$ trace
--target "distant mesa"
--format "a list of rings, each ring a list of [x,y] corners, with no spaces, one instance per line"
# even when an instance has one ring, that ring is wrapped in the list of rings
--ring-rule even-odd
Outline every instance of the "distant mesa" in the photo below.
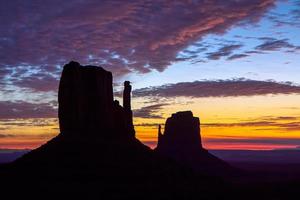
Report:
[[[171,154],[174,152],[190,151],[192,152],[197,151],[202,148],[200,133],[200,122],[198,117],[194,117],[192,111],[184,111],[182,112],[178,112],[174,114],[166,120],[165,128],[163,135],[159,130],[157,150],[160,152],[163,152],[167,154]]]
[[[211,154],[207,150],[202,147],[200,131],[200,121],[198,117],[194,117],[192,111],[182,111],[174,114],[166,120],[166,122],[164,130],[164,134],[161,133],[161,126],[159,126],[158,133],[158,142],[157,146],[155,150],[162,155],[170,157],[185,165],[190,167],[198,171],[204,171],[210,173],[220,173],[220,175],[225,172],[233,171],[233,169],[225,162]]]

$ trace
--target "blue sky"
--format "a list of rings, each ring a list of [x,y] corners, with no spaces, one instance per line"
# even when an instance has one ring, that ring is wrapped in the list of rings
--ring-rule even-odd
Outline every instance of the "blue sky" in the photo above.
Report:
[[[256,23],[252,24],[243,24],[235,26],[230,29],[224,34],[210,34],[200,39],[196,44],[207,44],[209,47],[203,52],[197,53],[197,58],[194,60],[205,60],[195,64],[191,61],[180,61],[172,64],[163,72],[154,71],[150,73],[142,75],[142,74],[131,75],[126,77],[132,80],[135,84],[136,88],[146,87],[150,85],[155,86],[170,83],[192,81],[206,79],[225,79],[244,78],[258,80],[274,80],[280,82],[290,81],[297,84],[300,84],[299,74],[300,76],[300,49],[293,52],[287,52],[290,48],[279,47],[273,50],[254,53],[246,57],[234,60],[226,60],[227,56],[222,57],[218,60],[214,60],[206,59],[206,53],[215,51],[223,45],[230,44],[240,44],[244,46],[234,51],[234,54],[241,54],[247,51],[254,51],[257,46],[264,42],[258,38],[272,38],[278,40],[286,40],[291,44],[295,46],[300,46],[300,21],[295,21],[297,16],[290,14],[295,10],[300,8],[296,6],[299,1],[281,1],[276,3],[276,6],[267,12],[263,18]],[[283,21],[279,24],[275,20],[270,19],[271,15]],[[185,49],[187,50],[194,50],[196,47],[192,44]]]

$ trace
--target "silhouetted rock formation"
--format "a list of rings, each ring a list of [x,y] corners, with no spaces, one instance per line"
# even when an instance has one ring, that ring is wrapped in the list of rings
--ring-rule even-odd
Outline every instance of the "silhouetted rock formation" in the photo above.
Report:
[[[113,138],[117,136],[134,136],[134,130],[132,120],[132,113],[130,104],[131,86],[129,82],[125,80],[124,87],[124,109],[117,101],[113,102],[112,74],[100,67],[92,66],[82,66],[78,63],[73,61],[64,66],[60,82],[58,95],[59,109],[59,121],[61,134],[68,136],[74,137],[105,138]]]
[[[135,138],[130,101],[131,85],[125,81],[123,108],[117,100],[113,101],[112,78],[111,73],[99,67],[91,66],[82,66],[74,61],[64,66],[60,83],[58,99],[59,103],[59,121],[61,133],[57,136],[40,147],[26,154],[4,168],[0,170],[1,181],[5,185],[0,184],[1,189],[12,194],[11,189],[18,191],[22,198],[31,199],[36,194],[38,198],[46,198],[71,199],[75,198],[90,199],[158,199],[191,198],[200,194],[203,200],[215,198],[222,192],[215,195],[207,192],[213,188],[220,188],[220,180],[203,175],[199,175],[188,169],[179,165],[173,160],[159,155]]]
[[[124,83],[123,100],[123,105],[125,114],[126,126],[126,132],[133,136],[135,136],[135,132],[133,124],[133,116],[131,108],[131,92],[132,88],[129,81],[125,81]]]
[[[191,111],[187,111],[183,112],[178,112],[167,119],[165,126],[164,134],[159,134],[159,138],[157,148],[158,151],[167,152],[172,152],[183,151],[187,149],[190,151],[197,151],[202,148],[201,140],[200,135],[200,122],[198,117],[194,117]]]
[[[211,154],[206,150],[202,146],[201,142],[200,129],[200,122],[198,117],[194,117],[192,111],[184,111],[182,112],[178,112],[174,114],[169,118],[166,121],[164,132],[164,134],[161,133],[161,128],[159,125],[158,138],[158,142],[157,146],[156,151],[163,155],[173,158],[183,164],[189,166],[198,171],[204,171],[210,173],[219,174],[223,174],[234,170],[229,165],[220,159]]]
[[[93,66],[80,66],[80,64],[76,62],[70,62],[69,64],[65,65],[62,74],[59,87],[58,99],[59,107],[59,118],[60,130],[62,134],[68,135],[72,134],[72,136],[82,134],[84,135],[93,134],[98,137],[101,133],[107,133],[111,131],[113,127],[113,101],[112,78],[112,74],[102,68]]]
[[[124,109],[130,111],[131,109],[131,92],[132,88],[129,81],[125,81],[124,84],[123,100],[123,105]]]

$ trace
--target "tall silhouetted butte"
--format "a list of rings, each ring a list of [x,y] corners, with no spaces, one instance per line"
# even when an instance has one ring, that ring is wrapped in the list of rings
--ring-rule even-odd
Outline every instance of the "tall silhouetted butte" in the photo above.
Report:
[[[62,74],[59,87],[58,99],[59,107],[59,122],[61,134],[65,136],[78,137],[101,138],[113,138],[117,136],[134,137],[134,129],[132,121],[132,112],[130,103],[131,87],[129,81],[125,81],[124,85],[123,104],[124,107],[120,106],[118,101],[113,101],[112,74],[100,67],[92,66],[80,66],[80,64],[76,62],[70,62],[69,64],[65,65]]]

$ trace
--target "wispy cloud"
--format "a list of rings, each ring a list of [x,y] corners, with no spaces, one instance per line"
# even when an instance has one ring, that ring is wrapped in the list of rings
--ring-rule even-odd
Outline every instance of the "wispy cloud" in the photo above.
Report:
[[[218,51],[207,53],[207,58],[211,60],[217,60],[223,57],[225,57],[230,56],[233,52],[233,51],[238,49],[242,47],[244,45],[238,44],[233,44],[229,45],[226,45],[217,50]]]
[[[204,138],[205,142],[218,144],[219,143],[224,144],[224,143],[233,145],[240,144],[246,145],[244,144],[257,145],[288,145],[292,146],[291,145],[295,146],[300,145],[300,138],[280,138],[262,137],[258,137],[254,138],[248,137],[229,137],[225,138]]]
[[[288,26],[296,27],[300,27],[300,20],[299,22],[300,16],[300,2],[297,0],[292,0],[288,1],[283,1],[286,3],[291,7],[294,8],[287,13],[278,12],[274,12],[274,11],[267,14],[267,18],[274,24],[274,28],[282,28]]]
[[[172,84],[168,84],[160,86],[143,88],[139,89],[133,91],[133,95],[137,97],[144,97],[148,96],[153,97],[176,97],[180,96],[193,97],[225,97],[248,96],[260,95],[277,94],[291,94],[295,93],[300,94],[300,86],[293,85],[290,83],[282,83],[271,81],[262,81],[243,79],[235,79],[231,80],[201,81],[187,82],[183,82]]]
[[[11,118],[12,119],[0,119],[0,126],[3,127],[1,130],[6,130],[11,128],[12,127],[26,127],[30,126],[35,127],[56,126],[58,125],[58,119],[56,118],[19,118],[15,119]]]
[[[268,120],[262,121],[248,121],[244,122],[228,123],[205,123],[201,124],[202,126],[207,127],[249,127],[256,128],[256,130],[274,130],[293,131],[300,131],[300,121],[294,121],[290,122],[287,118],[283,119],[288,121],[286,122],[278,122],[279,119],[277,119],[266,121]],[[260,127],[265,127],[263,128],[258,128]],[[294,117],[289,117],[292,118]]]
[[[234,60],[244,58],[250,56],[247,54],[241,53],[243,54],[234,54],[228,57],[227,60]]]
[[[159,112],[163,107],[164,106],[169,105],[165,103],[160,103],[162,104],[156,104],[148,106],[143,107],[139,109],[133,110],[134,117],[143,118],[162,119],[160,118],[162,118],[161,114],[158,114],[158,110]]]
[[[57,117],[57,111],[55,107],[54,107],[50,104],[43,103],[39,104],[35,104],[22,101],[16,102],[4,101],[0,101],[0,119],[6,119],[27,118],[51,118]]]
[[[277,39],[272,38],[267,40],[263,43],[259,45],[255,48],[256,50],[265,51],[273,51],[281,49],[296,49],[297,47],[291,44],[288,40],[289,39],[281,39],[277,40]]]

